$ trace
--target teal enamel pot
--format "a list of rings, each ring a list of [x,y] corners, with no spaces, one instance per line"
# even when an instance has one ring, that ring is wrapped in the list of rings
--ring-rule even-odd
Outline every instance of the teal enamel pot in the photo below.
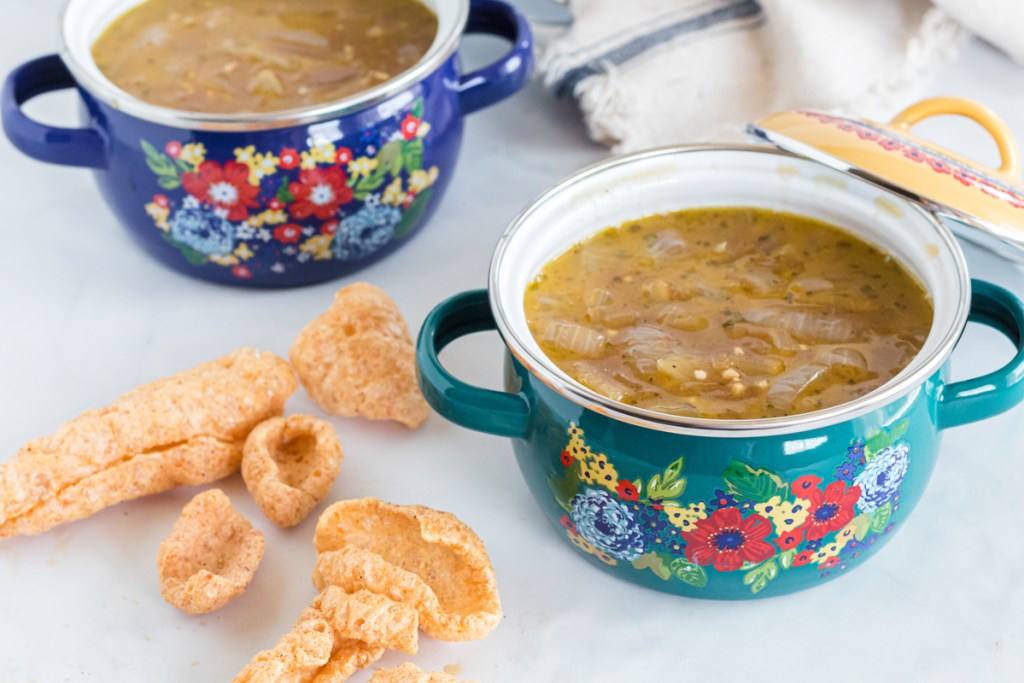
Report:
[[[531,492],[559,535],[584,559],[615,576],[655,589],[692,597],[735,599],[773,596],[809,588],[848,572],[876,553],[905,522],[922,495],[937,460],[941,431],[1003,412],[1024,399],[1024,304],[1004,289],[968,278],[964,255],[946,227],[924,208],[862,180],[782,152],[756,147],[673,147],[607,161],[561,182],[523,211],[502,236],[491,263],[489,290],[465,292],[440,304],[428,317],[417,341],[420,382],[428,401],[439,413],[459,425],[511,438],[518,463]],[[934,304],[934,322],[922,350],[898,376],[875,391],[843,405],[796,416],[744,420],[717,420],[663,415],[618,403],[575,382],[545,357],[528,330],[522,299],[527,285],[547,262],[575,243],[604,228],[650,214],[702,206],[754,206],[798,213],[840,226],[898,258],[925,286]],[[504,392],[472,387],[452,376],[439,362],[438,353],[453,340],[472,332],[496,329],[507,346]],[[969,319],[1006,334],[1019,351],[1007,365],[983,377],[947,382],[948,361]]]

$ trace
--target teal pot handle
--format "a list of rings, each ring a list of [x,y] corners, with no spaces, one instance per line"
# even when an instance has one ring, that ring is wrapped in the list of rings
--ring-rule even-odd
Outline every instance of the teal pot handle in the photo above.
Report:
[[[487,290],[473,290],[456,295],[439,304],[427,317],[420,331],[417,344],[417,359],[419,383],[427,402],[440,414],[452,422],[467,428],[502,436],[525,438],[528,432],[530,419],[530,406],[525,396],[475,387],[458,380],[443,367],[439,359],[439,352],[453,341],[463,336],[477,332],[496,329],[496,323],[489,304]]]
[[[1002,368],[980,377],[944,385],[940,390],[938,409],[938,427],[943,429],[982,420],[1008,410],[1024,400],[1024,303],[1010,292],[998,286],[979,280],[972,280],[972,297],[969,320],[989,326],[1006,335],[1017,348],[1017,352],[1013,359]]]

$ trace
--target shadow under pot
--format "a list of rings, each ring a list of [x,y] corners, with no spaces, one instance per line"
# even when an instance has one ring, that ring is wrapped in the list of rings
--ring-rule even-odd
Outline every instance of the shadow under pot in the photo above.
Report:
[[[420,381],[428,402],[442,415],[461,426],[511,438],[518,463],[530,491],[558,534],[584,559],[617,577],[661,591],[699,598],[745,599],[779,595],[810,588],[848,572],[875,554],[905,522],[921,497],[937,460],[941,431],[1003,412],[1024,399],[1024,304],[997,285],[969,280],[963,254],[948,229],[921,207],[872,184],[799,157],[761,147],[675,147],[604,162],[563,181],[525,209],[502,236],[491,264],[489,289],[462,293],[440,304],[427,318],[417,340]],[[528,328],[523,295],[539,271],[555,257],[598,230],[644,216],[692,207],[749,206],[798,214],[837,225],[895,257],[923,284],[934,305],[934,318],[922,349],[896,377],[872,392],[841,405],[796,415],[740,420],[671,416],[612,401],[573,380],[545,355]],[[441,349],[463,335],[497,328],[507,348],[504,393],[470,386],[451,375],[437,359]],[[977,379],[948,382],[948,361],[969,319],[1006,334],[1019,351],[1005,367]]]
[[[287,287],[332,280],[363,268],[405,244],[432,216],[452,177],[463,134],[463,116],[496,103],[523,88],[533,68],[531,31],[522,14],[501,0],[422,0],[436,13],[439,24],[434,42],[416,66],[373,88],[338,101],[277,112],[227,115],[180,111],[145,102],[112,85],[92,59],[91,45],[113,18],[138,3],[134,0],[70,0],[63,15],[63,53],[33,60],[10,72],[0,95],[0,110],[6,135],[21,152],[39,161],[94,169],[103,198],[137,243],[162,263],[189,276],[236,286]],[[31,120],[20,107],[39,94],[74,87],[80,92],[83,128],[59,128]],[[462,34],[483,32],[509,40],[512,48],[495,64],[464,74],[456,51]]]

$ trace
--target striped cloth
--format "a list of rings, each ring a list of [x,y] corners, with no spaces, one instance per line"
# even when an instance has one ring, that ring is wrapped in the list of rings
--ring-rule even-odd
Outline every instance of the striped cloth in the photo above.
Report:
[[[564,34],[553,38],[540,63],[545,82],[558,96],[577,98],[591,137],[619,152],[678,142],[742,139],[746,122],[775,111],[804,106],[885,118],[913,98],[930,70],[952,56],[968,33],[927,0],[572,0],[575,22]]]

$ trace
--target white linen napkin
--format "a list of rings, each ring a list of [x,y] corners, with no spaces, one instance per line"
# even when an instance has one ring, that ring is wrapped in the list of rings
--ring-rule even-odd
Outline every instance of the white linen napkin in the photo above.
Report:
[[[681,142],[743,139],[745,123],[770,113],[798,107],[843,111],[885,119],[916,96],[930,70],[952,57],[969,33],[958,22],[926,0],[575,0],[571,4],[575,20],[567,32],[553,40],[542,57],[541,68],[546,84],[558,94],[578,99],[591,137],[618,152]],[[942,0],[949,4],[972,5],[972,0]]]

